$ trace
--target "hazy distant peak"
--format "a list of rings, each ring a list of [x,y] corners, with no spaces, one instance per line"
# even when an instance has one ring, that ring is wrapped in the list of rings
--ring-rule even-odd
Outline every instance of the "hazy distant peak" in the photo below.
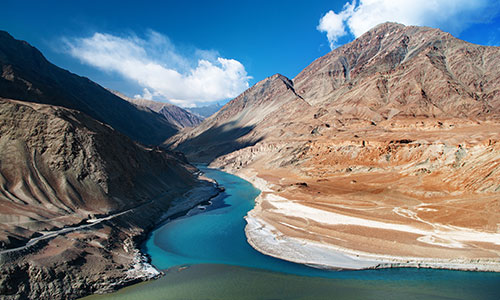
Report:
[[[126,96],[118,91],[110,90],[114,94],[131,103],[138,106],[145,107],[161,115],[170,123],[174,125],[179,128],[190,127],[196,126],[202,122],[203,118],[190,112],[189,111],[170,103],[144,99],[132,98]]]

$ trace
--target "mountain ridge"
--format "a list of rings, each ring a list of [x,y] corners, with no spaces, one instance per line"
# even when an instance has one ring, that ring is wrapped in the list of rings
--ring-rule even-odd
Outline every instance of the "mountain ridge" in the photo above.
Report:
[[[110,90],[112,93],[129,102],[142,107],[146,107],[159,114],[163,116],[169,123],[174,125],[181,129],[187,127],[194,127],[201,123],[203,119],[187,110],[173,104],[144,99],[140,99],[132,98],[128,97],[117,91]]]
[[[0,96],[7,98],[61,106],[79,110],[98,120],[109,124],[121,132],[138,141],[148,144],[158,144],[178,131],[177,129],[160,116],[148,110],[139,109],[120,98],[112,94],[96,83],[53,65],[45,58],[41,52],[24,41],[17,40],[5,31],[0,31],[0,67],[2,71],[0,79]]]

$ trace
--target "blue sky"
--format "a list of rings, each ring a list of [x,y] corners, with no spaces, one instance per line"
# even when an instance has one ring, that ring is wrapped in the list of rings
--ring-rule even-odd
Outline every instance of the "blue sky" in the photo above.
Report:
[[[0,15],[0,29],[8,31],[16,38],[27,41],[42,51],[51,62],[80,75],[88,77],[106,87],[121,91],[128,95],[170,101],[184,106],[201,105],[213,102],[224,103],[258,81],[277,73],[292,78],[315,59],[327,53],[333,48],[350,41],[375,24],[385,21],[396,21],[402,23],[438,27],[464,40],[484,45],[500,45],[500,1],[430,0],[292,1],[92,1],[37,1],[3,0]]]

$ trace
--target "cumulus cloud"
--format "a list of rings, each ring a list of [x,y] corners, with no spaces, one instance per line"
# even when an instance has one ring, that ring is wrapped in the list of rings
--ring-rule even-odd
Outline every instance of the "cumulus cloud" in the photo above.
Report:
[[[354,0],[351,2],[347,2],[339,13],[335,13],[332,9],[320,19],[317,29],[322,32],[326,33],[331,48],[334,49],[337,45],[338,40],[349,32],[358,37],[370,29],[379,24],[388,21],[398,22],[407,25],[413,25],[437,27],[455,34],[459,34],[464,29],[473,23],[487,22],[498,11],[498,7],[486,0],[400,0],[396,1],[390,0]]]
[[[143,95],[137,95],[148,99],[162,98],[183,106],[192,106],[196,103],[209,102],[233,98],[249,87],[249,77],[243,65],[236,60],[220,57],[216,51],[197,50],[189,57],[179,54],[175,47],[167,37],[151,30],[144,39],[133,35],[122,37],[104,33],[96,33],[90,37],[82,38],[66,39],[65,43],[70,54],[79,59],[84,63],[106,71],[115,72],[128,79],[137,82],[143,89]]]

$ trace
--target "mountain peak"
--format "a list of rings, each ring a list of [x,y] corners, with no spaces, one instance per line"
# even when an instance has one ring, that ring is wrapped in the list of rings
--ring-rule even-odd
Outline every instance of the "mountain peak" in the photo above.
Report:
[[[402,29],[408,26],[405,25],[400,23],[387,21],[389,22],[380,23],[368,31],[389,31],[398,29]]]

